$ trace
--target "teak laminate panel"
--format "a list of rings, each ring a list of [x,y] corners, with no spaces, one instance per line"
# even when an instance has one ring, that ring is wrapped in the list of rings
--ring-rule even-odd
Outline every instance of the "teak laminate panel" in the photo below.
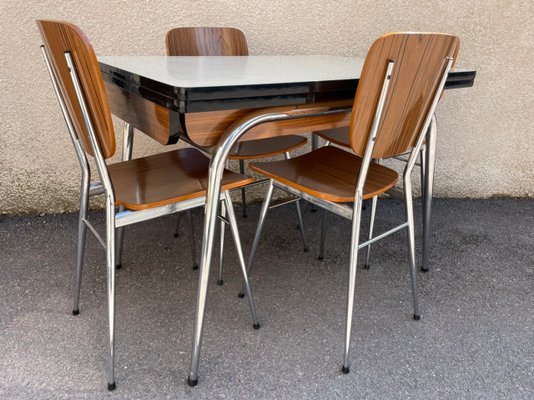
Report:
[[[287,160],[248,164],[252,170],[314,196],[326,200],[336,202],[353,202],[356,184],[361,164],[362,158],[344,150],[330,146],[326,146],[304,155]],[[372,162],[369,168],[366,182],[364,188],[363,198],[367,199],[383,193],[395,185],[398,179],[397,172],[382,165]]]
[[[179,132],[173,132],[171,128],[171,116],[175,118],[175,122],[179,120],[178,113],[170,110],[164,107],[125,90],[114,84],[105,81],[111,112],[116,116],[125,121],[163,145],[170,144],[176,141],[172,137]]]
[[[61,21],[38,20],[37,24],[43,40],[44,48],[51,62],[53,71],[56,76],[69,114],[78,136],[87,154],[93,154],[88,134],[67,63],[64,54],[69,52],[72,57],[89,112],[104,158],[109,158],[115,153],[116,145],[113,126],[108,102],[101,74],[100,67],[93,49],[84,33],[75,25]]]
[[[186,148],[109,165],[108,168],[116,196],[116,203],[132,210],[139,210],[177,203],[184,200],[205,196],[208,182],[209,159],[196,149]],[[229,190],[251,183],[254,179],[225,169],[222,182],[222,191]]]
[[[290,112],[296,114],[300,111],[317,112],[339,107],[352,108],[352,99],[347,100],[292,106],[275,107],[266,109],[253,109],[227,110],[211,112],[193,113],[185,114],[185,126],[188,138],[199,146],[212,146],[216,144],[224,132],[234,124],[236,125],[252,116],[268,112]],[[316,130],[320,130],[348,126],[350,119],[350,113],[337,113],[339,114],[324,115],[312,117],[306,117],[288,120],[264,123],[251,129],[243,138],[243,140],[254,140],[269,137],[296,134],[301,134]]]
[[[459,38],[451,35],[432,33],[395,33],[382,36],[373,43],[366,58],[357,89],[351,123],[351,147],[355,153],[363,156],[367,143],[388,64],[391,60],[395,63],[392,72],[387,96],[373,152],[373,158],[386,158],[407,152],[414,144],[420,133],[447,63],[447,58],[456,58],[460,44]]]
[[[166,35],[166,44],[167,54],[171,56],[244,56],[248,55],[248,46],[243,32],[235,28],[227,27],[181,27],[169,30]]]

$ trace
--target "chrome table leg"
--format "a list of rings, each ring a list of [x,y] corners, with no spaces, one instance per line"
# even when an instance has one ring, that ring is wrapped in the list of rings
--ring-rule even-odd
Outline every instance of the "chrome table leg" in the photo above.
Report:
[[[424,205],[423,238],[422,264],[421,271],[426,272],[430,269],[429,262],[429,257],[431,234],[431,216],[432,206],[433,184],[435,165],[437,141],[437,125],[435,116],[433,116],[430,128],[427,134],[426,141],[425,174]]]

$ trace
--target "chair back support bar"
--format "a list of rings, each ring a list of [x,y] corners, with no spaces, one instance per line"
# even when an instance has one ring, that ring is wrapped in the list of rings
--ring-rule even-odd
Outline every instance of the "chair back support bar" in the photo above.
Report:
[[[237,29],[225,27],[221,28],[215,27],[186,27],[184,28],[176,28],[167,32],[166,37],[166,45],[167,55],[172,56],[248,56],[248,48],[244,33]]]
[[[452,35],[432,33],[393,33],[381,37],[373,43],[366,58],[357,89],[351,120],[350,140],[353,151],[360,156],[364,155],[377,108],[385,73],[390,62],[394,62],[395,66],[392,73],[390,85],[371,158],[385,158],[404,153],[413,147],[421,132],[447,64],[447,58],[456,59],[460,43],[459,39]]]
[[[45,51],[58,84],[65,106],[78,137],[86,153],[94,155],[90,139],[81,109],[66,60],[65,53],[70,53],[79,79],[83,94],[100,148],[104,158],[109,158],[115,153],[116,145],[110,110],[98,63],[93,49],[85,35],[75,26],[67,22],[39,20],[37,22],[43,41]]]

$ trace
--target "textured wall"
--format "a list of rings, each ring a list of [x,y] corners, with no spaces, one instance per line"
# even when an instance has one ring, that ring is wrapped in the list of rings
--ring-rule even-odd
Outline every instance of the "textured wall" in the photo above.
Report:
[[[0,191],[0,213],[61,211],[75,209],[78,196],[79,169],[39,50],[40,40],[34,20],[39,18],[64,19],[79,25],[89,37],[98,55],[115,55],[164,54],[164,32],[173,26],[237,26],[244,31],[248,39],[251,54],[332,54],[348,56],[364,56],[373,39],[388,31],[441,31],[457,34],[463,40],[458,66],[476,68],[478,75],[474,88],[448,92],[439,107],[439,152],[436,180],[436,196],[483,197],[496,195],[529,196],[534,195],[534,116],[532,57],[534,50],[534,3],[530,1],[477,1],[443,0],[408,2],[393,0],[385,2],[369,1],[279,0],[143,1],[117,1],[3,0],[0,5],[1,46]],[[135,155],[163,150],[160,146],[138,135],[136,139]]]

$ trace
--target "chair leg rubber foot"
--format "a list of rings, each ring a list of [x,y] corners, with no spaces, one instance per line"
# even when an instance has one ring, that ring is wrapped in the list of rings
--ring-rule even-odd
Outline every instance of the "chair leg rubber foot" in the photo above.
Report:
[[[318,260],[323,261],[324,260],[324,256],[321,255],[317,257]]]
[[[197,386],[198,382],[198,378],[193,380],[194,379],[189,378],[188,377],[187,382],[190,387],[194,387]]]
[[[427,272],[429,271],[429,268],[425,267],[421,267],[421,271],[426,273]]]
[[[247,214],[245,213],[243,213],[242,216],[243,218],[247,218]]]
[[[115,382],[111,382],[113,383],[108,383],[108,391],[112,391],[116,389],[116,385]]]
[[[217,285],[222,286],[224,282],[223,280],[217,280]]]
[[[198,270],[199,268],[198,264],[194,264],[196,265],[193,265],[192,269],[194,270]]]
[[[72,314],[74,316],[80,315],[79,314],[79,309],[73,309]]]
[[[342,367],[341,372],[344,374],[348,374],[350,371],[349,367],[343,366]]]
[[[253,324],[254,331],[255,330],[259,330],[260,328],[260,324],[258,323],[257,323]]]
[[[303,251],[307,253],[308,251],[309,253],[309,249],[307,246],[303,248]]]
[[[238,297],[239,298],[244,298],[245,297],[244,292],[239,292]]]
[[[173,236],[175,237],[173,238],[178,238],[179,237],[179,233],[175,233]]]
[[[421,316],[416,314],[414,314],[413,317],[414,320],[419,321],[421,318]]]
[[[363,268],[367,270],[371,269],[370,268],[370,265],[369,264],[365,264]]]
[[[122,269],[122,264],[116,264],[116,269]]]

